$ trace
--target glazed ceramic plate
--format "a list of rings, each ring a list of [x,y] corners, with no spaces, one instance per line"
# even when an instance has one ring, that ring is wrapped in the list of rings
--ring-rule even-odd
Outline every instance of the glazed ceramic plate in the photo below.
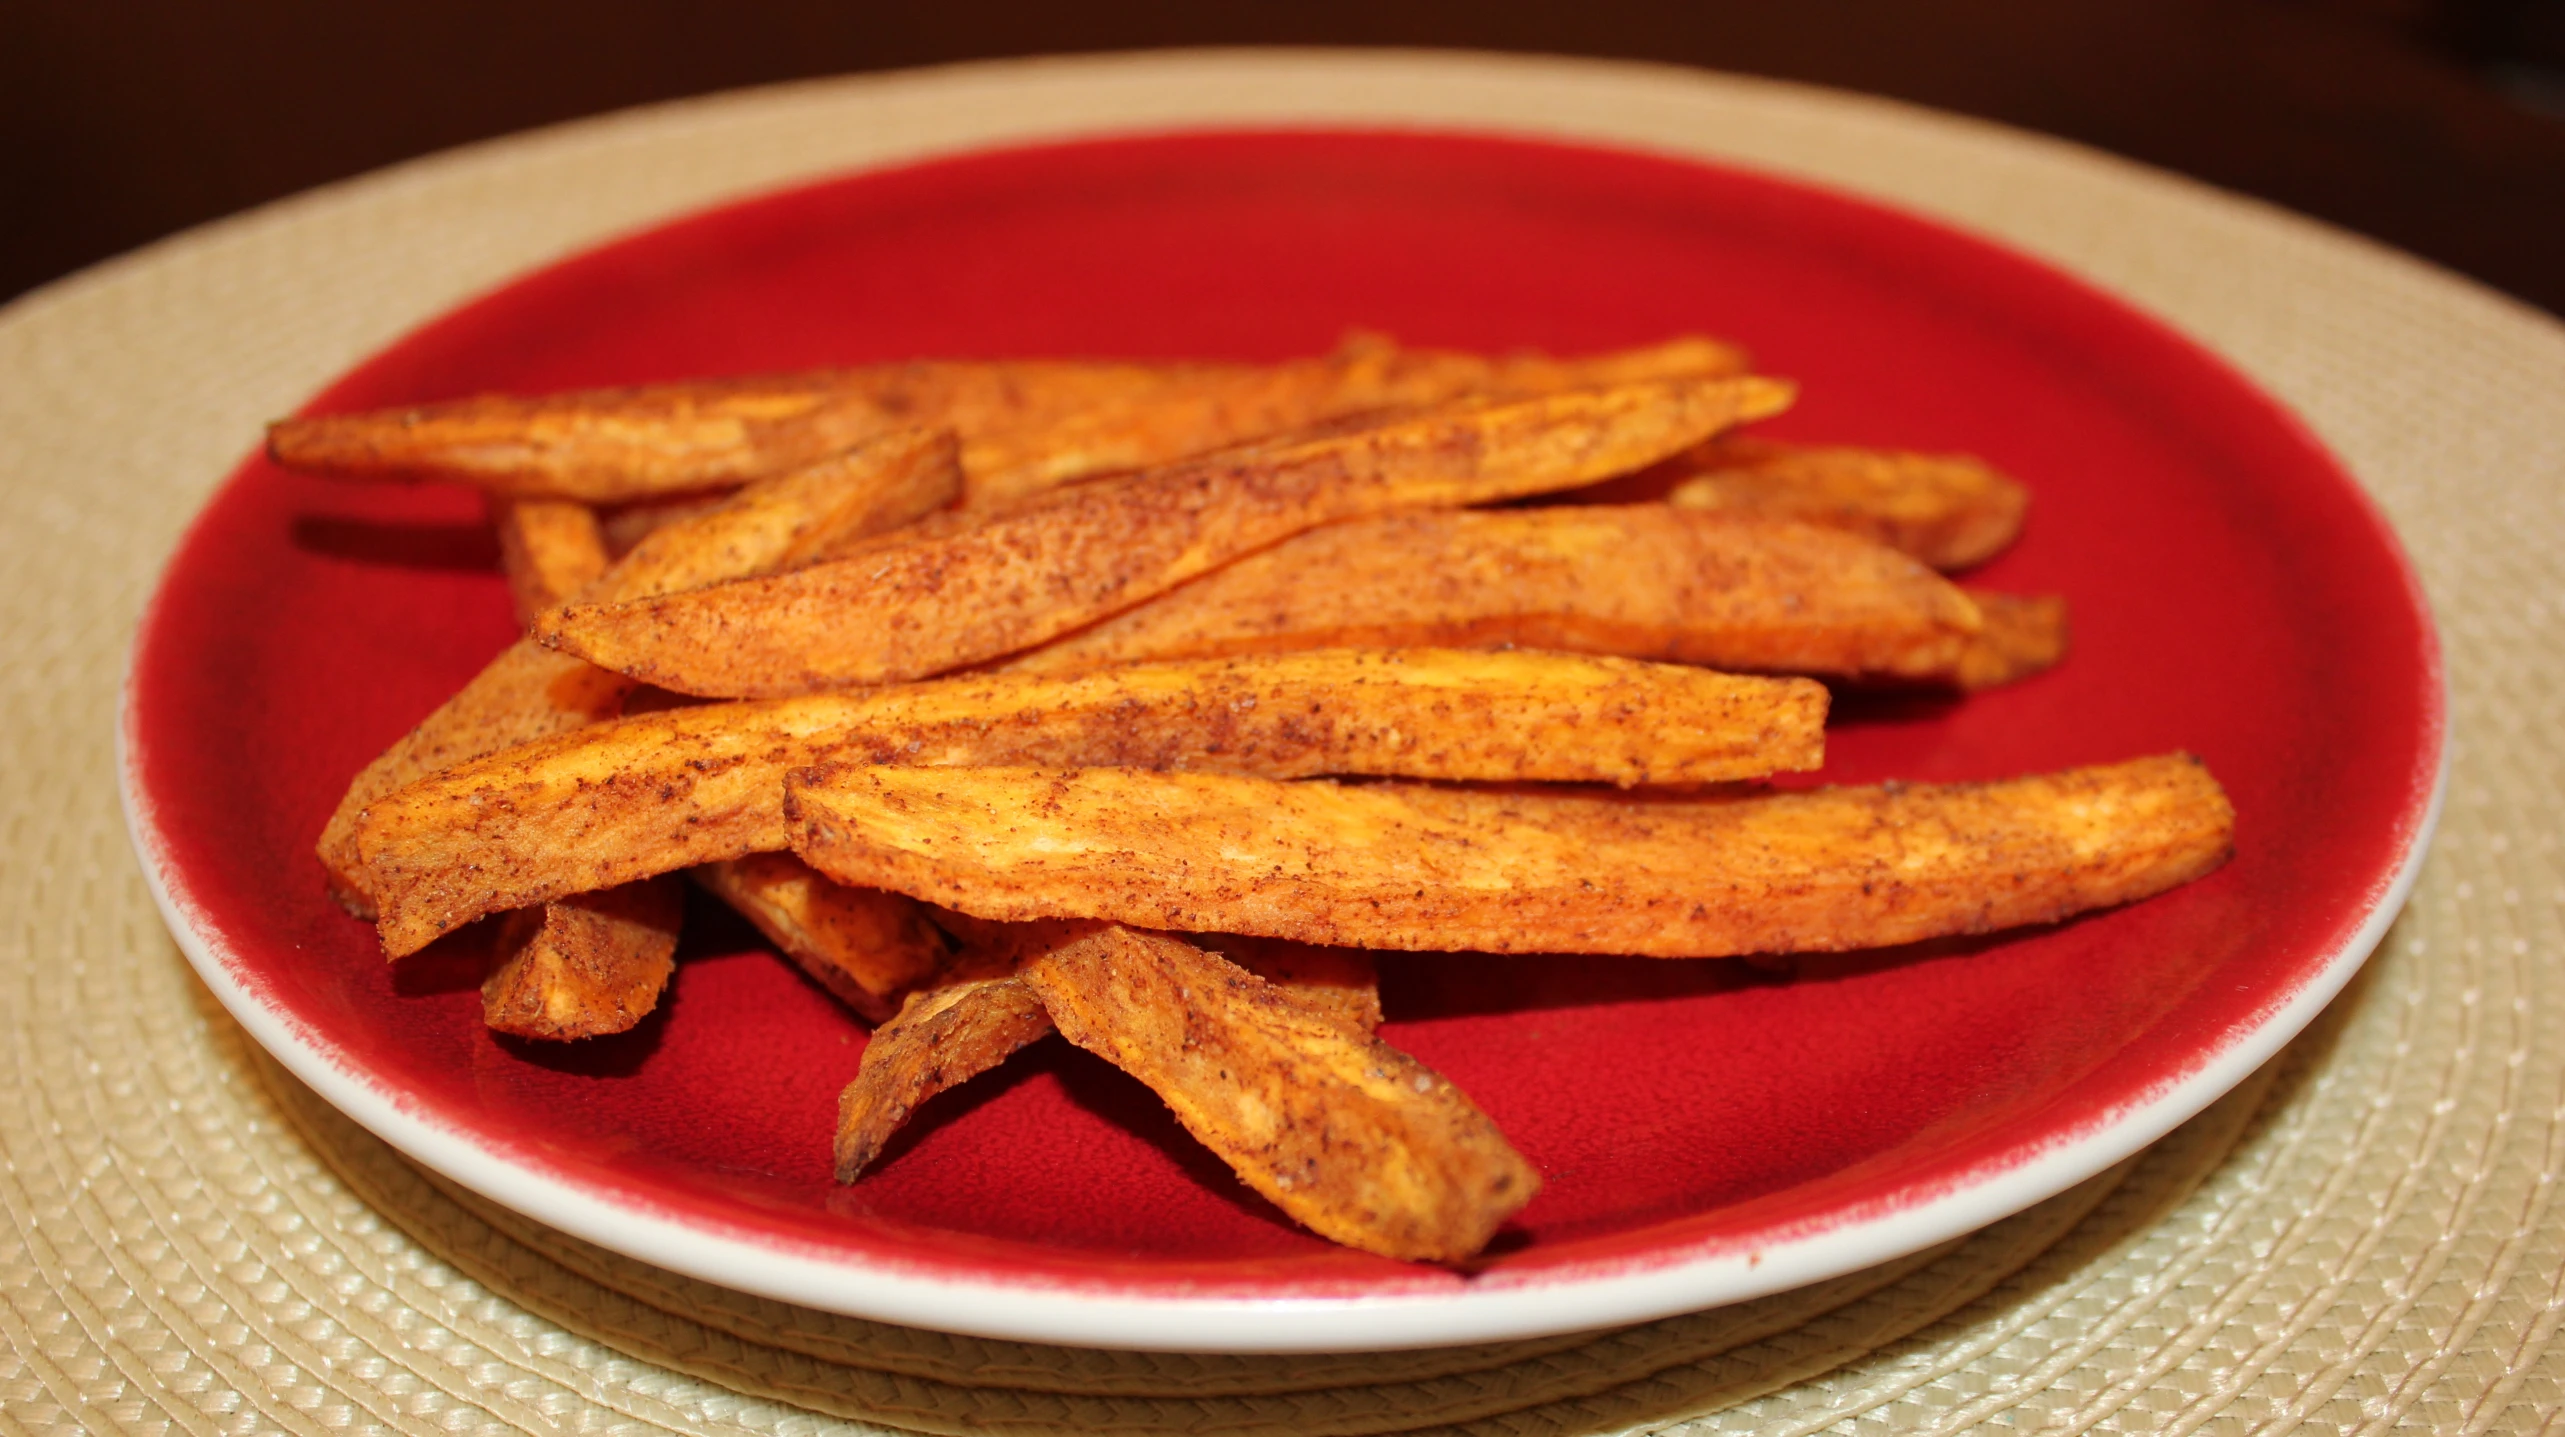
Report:
[[[2108,1167],[2204,1106],[2275,1052],[2357,969],[2404,898],[2432,822],[2444,738],[2438,652],[2413,578],[2375,510],[2301,427],[2210,354],[2072,278],[1942,227],[1774,179],[1635,154],[1480,136],[1306,131],[1177,134],[997,151],[848,177],[696,216],[558,264],[418,330],[317,397],[313,410],[931,355],[1299,356],[1361,326],[1424,345],[1583,351],[1700,330],[1740,340],[1805,394],[1775,434],[1985,455],[2035,492],[2027,535],[1971,582],[2069,597],[2077,646],[2056,672],[1963,702],[1847,697],[1830,736],[1829,781],[1982,779],[2187,748],[2225,783],[2238,809],[2238,858],[2211,878],[2134,907],[1981,940],[1802,961],[1786,976],[1731,962],[1415,955],[1384,966],[1385,1035],[1471,1092],[1547,1184],[1470,1272],[1400,1265],[1319,1242],[1246,1192],[1125,1076],[1054,1041],[933,1104],[859,1186],[829,1180],[834,1095],[856,1070],[865,1031],[722,911],[698,904],[668,1001],[633,1034],[563,1047],[514,1042],[481,1027],[470,935],[395,967],[325,895],[311,842],[349,776],[512,638],[508,604],[475,499],[448,489],[334,485],[247,460],[207,507],[174,559],[137,640],[125,720],[127,798],[139,847],[182,945],[239,1020],[306,1082],[425,1166],[571,1233],[663,1266],[799,1303],[903,1323],[1078,1344],[1273,1351],[1451,1343],[1591,1328],[1736,1300],[1879,1262],[1991,1222]]]

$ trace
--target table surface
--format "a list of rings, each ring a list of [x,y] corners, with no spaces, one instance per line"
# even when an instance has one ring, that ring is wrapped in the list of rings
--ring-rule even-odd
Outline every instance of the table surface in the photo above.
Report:
[[[1380,45],[1502,49],[1662,61],[1867,91],[2069,138],[2331,221],[2435,261],[2555,312],[2565,310],[2565,3],[2541,0],[2159,0],[2043,7],[1993,0],[1841,0],[1825,6],[1712,6],[1629,0],[1546,6],[1486,0],[1310,0],[1291,6],[1191,7],[1154,0],[1096,0],[1066,8],[1009,0],[885,9],[775,0],[732,15],[675,0],[445,0],[342,7],[315,0],[244,0],[221,7],[25,0],[0,10],[0,131],[20,141],[0,150],[0,296],[9,296],[178,229],[392,162],[490,136],[647,102],[781,80],[1011,55],[1192,45]]]

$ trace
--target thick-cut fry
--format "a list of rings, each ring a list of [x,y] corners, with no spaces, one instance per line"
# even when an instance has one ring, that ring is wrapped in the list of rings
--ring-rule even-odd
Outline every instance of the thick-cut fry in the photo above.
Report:
[[[822,762],[1198,768],[1282,778],[1329,773],[1444,779],[1703,784],[1818,766],[1826,692],[1812,681],[1748,678],[1674,666],[1546,653],[1317,651],[1140,666],[1081,675],[990,674],[837,695],[669,710],[543,741],[450,770],[373,803],[357,839],[387,951],[399,956],[479,914],[786,845],[781,782],[787,770]]]
[[[1011,972],[1024,937],[1049,931],[1035,926],[992,924],[950,913],[938,916],[966,945],[948,975],[910,995],[897,1014],[874,1032],[855,1078],[841,1094],[835,1151],[838,1181],[852,1182],[871,1164],[891,1136],[925,1100],[991,1069],[1053,1028],[1039,1001]],[[1215,940],[1234,962],[1292,994],[1315,1012],[1359,1035],[1370,1035],[1382,1021],[1376,974],[1369,953],[1235,937]]]
[[[1985,561],[2014,541],[2022,526],[2029,498],[2026,488],[1972,456],[1927,454],[1837,446],[1805,446],[1746,436],[1728,436],[1669,462],[1669,469],[1694,472],[1674,486],[1667,497],[1676,506],[1724,513],[1799,520],[1852,531],[1901,550],[1940,570],[1960,569]]]
[[[697,882],[741,913],[819,983],[864,1018],[880,1023],[898,1011],[902,996],[940,973],[951,957],[951,946],[914,901],[903,896],[837,884],[788,853],[761,853],[692,869]]]
[[[1968,591],[1985,623],[1963,655],[1954,678],[1959,689],[1972,692],[2008,684],[2054,667],[2064,659],[2070,639],[2066,603],[2060,596],[2023,596],[1972,589]]]
[[[1401,1260],[1454,1262],[1470,1257],[1540,1189],[1539,1176],[1463,1093],[1414,1059],[1336,1022],[1315,1006],[1177,937],[1108,925],[1073,924],[1027,953],[1017,971],[1064,1036],[1141,1080],[1167,1102],[1178,1121],[1252,1188],[1297,1221],[1333,1241]]]
[[[2214,870],[2230,854],[2232,807],[2198,761],[2176,754],[2005,782],[1823,789],[1813,792],[1655,800],[1110,770],[827,768],[787,780],[794,850],[840,882],[892,889],[987,919],[1091,918],[1171,930],[1240,932],[1362,947],[1694,957],[1875,947],[2046,921],[2160,892]]]
[[[810,468],[743,491],[720,508],[653,533],[590,588],[599,598],[628,599],[738,576],[809,558],[872,530],[896,526],[949,502],[958,493],[959,477],[950,435],[906,430]],[[354,835],[366,805],[422,777],[522,742],[591,725],[618,715],[634,681],[521,640],[357,776],[325,827],[318,848],[336,895],[359,916],[372,916],[372,900],[359,864]]]
[[[493,498],[489,505],[513,602],[521,624],[571,598],[602,576],[611,562],[597,513],[588,505],[564,500],[512,500]]]
[[[501,961],[482,986],[485,1022],[492,1029],[527,1038],[565,1040],[625,1032],[652,1010],[672,973],[683,893],[674,879],[661,878],[577,896],[511,915],[510,926],[501,936]]]
[[[1444,401],[1468,393],[1522,394],[1660,378],[1734,375],[1746,369],[1742,352],[1716,341],[1688,338],[1635,350],[1568,360],[1401,350],[1383,340],[1359,340],[1333,355],[1272,366],[1059,361],[929,362],[532,397],[486,396],[414,408],[284,420],[270,427],[269,453],[287,468],[353,478],[461,481],[500,494],[612,503],[733,486],[781,472],[894,429],[922,425],[958,430],[975,498],[1007,499],[1091,475],[1152,465],[1357,412]]]
[[[1983,620],[1968,595],[1911,558],[1848,534],[1784,521],[1734,519],[1659,505],[1574,505],[1531,509],[1403,514],[1330,525],[1225,566],[1145,604],[1012,660],[1008,668],[1062,672],[1141,660],[1346,646],[1529,647],[1701,664],[1724,669],[1946,682],[1957,672]]]
[[[1641,465],[1727,426],[1784,407],[1792,390],[1776,380],[1659,381],[1506,403],[1469,402],[1360,428],[1292,437],[1118,479],[1093,481],[930,535],[892,537],[841,560],[788,573],[635,602],[578,602],[548,616],[534,630],[542,642],[668,689],[707,696],[758,697],[919,678],[1020,650],[1144,600],[1232,559],[1330,521],[1400,509],[1477,503],[1573,486]]]

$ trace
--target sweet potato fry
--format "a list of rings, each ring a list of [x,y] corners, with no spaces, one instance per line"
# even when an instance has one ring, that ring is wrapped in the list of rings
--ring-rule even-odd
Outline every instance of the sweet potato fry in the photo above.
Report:
[[[2012,683],[2053,667],[2064,659],[2070,639],[2066,601],[2060,596],[2023,596],[1971,589],[1969,594],[1985,622],[1962,657],[1954,678],[1960,690],[1973,692]]]
[[[920,363],[851,371],[724,380],[534,397],[494,395],[414,408],[285,420],[270,427],[268,448],[274,462],[299,471],[349,478],[464,482],[499,496],[565,498],[598,505],[737,485],[780,475],[907,428],[944,426],[957,387],[1002,390],[1010,373]]]
[[[1288,989],[1350,1030],[1365,1035],[1376,1031],[1383,1020],[1375,956],[1365,949],[1323,946],[1282,939],[1235,934],[1188,934],[1185,941],[1215,953],[1267,982]],[[956,969],[982,968],[1023,958],[1027,943],[1042,939],[1053,930],[1047,925],[993,921],[954,910],[921,906],[963,951],[953,964]]]
[[[1486,365],[1486,376],[1457,379],[1466,389],[1413,387],[1387,397],[1385,405],[1427,403],[1463,392],[1503,395],[1549,393],[1666,379],[1735,377],[1750,372],[1748,353],[1731,343],[1699,335],[1683,335],[1655,344],[1562,358],[1531,351],[1517,351],[1482,360],[1475,356],[1402,350],[1379,336],[1354,336],[1340,353],[1358,358],[1367,346],[1405,361],[1450,364],[1460,359]]]
[[[492,1029],[527,1038],[564,1041],[627,1031],[654,1007],[671,974],[682,908],[682,890],[674,880],[661,877],[513,913],[501,938],[502,959],[482,986],[485,1022]]]
[[[1333,1241],[1401,1260],[1453,1262],[1470,1257],[1540,1189],[1539,1176],[1466,1096],[1434,1072],[1379,1040],[1347,1028],[1291,993],[1174,936],[1109,925],[1071,924],[1025,954],[1017,973],[1065,1037],[1135,1076],[1166,1101],[1179,1122],[1251,1187],[1291,1217]]]
[[[910,995],[895,1017],[874,1031],[855,1078],[841,1094],[835,1151],[837,1180],[851,1183],[874,1161],[890,1137],[924,1101],[1002,1063],[1008,1056],[1053,1030],[1039,999],[1012,973],[1024,937],[1049,931],[1039,926],[993,924],[945,913],[939,920],[956,929],[966,946],[947,975]],[[1218,942],[1239,965],[1295,995],[1315,1012],[1359,1035],[1370,1035],[1382,1020],[1374,964],[1366,952],[1227,937]]]
[[[597,581],[589,592],[611,599],[627,599],[756,572],[819,553],[872,529],[895,526],[951,501],[960,485],[951,436],[905,430],[809,468],[742,491],[721,507],[654,533]],[[521,640],[357,776],[325,827],[318,846],[335,895],[360,916],[372,916],[372,901],[356,850],[355,831],[366,806],[412,781],[518,743],[591,725],[619,714],[634,681]]]
[[[1354,1032],[1368,1035],[1378,1030],[1383,1018],[1376,963],[1368,951],[1237,935],[1193,936],[1187,940],[1294,994],[1318,1012]]]
[[[366,805],[416,779],[463,761],[544,735],[580,728],[618,715],[633,682],[522,640],[506,649],[459,692],[357,775],[326,825],[317,846],[334,896],[355,915],[371,918],[376,912],[356,849],[356,829]]]
[[[648,536],[589,587],[600,594],[656,592],[807,561],[849,541],[953,499],[959,484],[954,442],[949,433],[911,430],[885,436],[853,450],[751,486],[705,514]],[[604,915],[575,904],[547,904],[538,920],[522,922],[507,937],[521,945],[499,968],[500,982],[485,997],[485,1018],[524,1036],[573,1038],[630,1025],[651,1009],[665,983],[682,909],[666,905],[665,925],[620,912]],[[764,894],[769,909],[782,898]]]
[[[893,1133],[929,1098],[997,1066],[1015,1052],[1054,1031],[1041,1001],[1013,974],[1011,958],[1002,957],[959,966],[938,983],[911,993],[895,1016],[874,1030],[863,1053],[857,1077],[841,1093],[834,1151],[836,1180],[850,1184],[872,1163]]]
[[[1539,653],[1320,651],[1139,666],[1081,675],[990,674],[851,693],[663,711],[551,739],[454,768],[373,803],[357,839],[387,951],[397,956],[480,914],[786,845],[781,779],[791,769],[822,762],[1202,768],[1280,778],[1322,774],[1378,774],[1419,778],[1699,784],[1814,767],[1821,761],[1825,691],[1811,681],[1744,678],[1667,665]]]
[[[1949,681],[1983,621],[1967,595],[1914,560],[1852,535],[1784,521],[1733,519],[1658,505],[1571,505],[1511,510],[1403,514],[1330,525],[1240,559],[1136,608],[1013,659],[1008,668],[1059,673],[1148,659],[1346,646],[1527,647],[1833,677]]]
[[[1838,788],[1799,793],[1666,799],[1481,791],[1113,770],[935,769],[841,766],[795,773],[787,782],[794,851],[841,882],[881,887],[990,919],[1087,918],[1176,930],[1239,932],[1350,946],[1693,957],[1874,947],[2044,922],[2158,893],[2214,870],[2230,853],[2232,807],[2199,762],[2178,754],[1996,783]]]
[[[1727,436],[1668,462],[1671,470],[1690,473],[1669,491],[1669,500],[1678,507],[1808,522],[1858,533],[1908,554],[1937,569],[1955,570],[1981,563],[2014,542],[2022,526],[2030,496],[2022,485],[1973,457],[1834,446],[1805,446],[1746,436]]]
[[[629,602],[810,563],[916,520],[950,504],[961,492],[956,443],[950,431],[902,430],[740,490],[720,506],[648,533],[595,587],[578,595],[579,602]]]
[[[1125,477],[1078,485],[934,534],[887,539],[833,563],[646,600],[574,603],[545,617],[534,631],[544,643],[667,689],[714,697],[761,697],[923,677],[1020,650],[1149,598],[1229,560],[1331,521],[1394,510],[1477,503],[1573,486],[1642,465],[1732,424],[1783,408],[1792,390],[1776,380],[1658,381],[1502,403],[1466,402],[1362,427],[1282,439]]]
[[[611,562],[597,513],[588,505],[562,500],[513,500],[493,498],[489,507],[511,593],[520,624],[571,598],[603,575]]]
[[[287,468],[351,478],[461,481],[500,495],[571,498],[601,504],[728,487],[780,473],[894,429],[922,425],[959,431],[975,497],[1007,498],[1100,473],[1143,467],[1363,411],[1437,402],[1468,393],[1533,393],[1654,378],[1732,375],[1745,371],[1742,352],[1714,341],[1691,338],[1636,350],[1569,360],[1400,350],[1384,341],[1361,340],[1333,355],[1272,366],[1064,361],[928,362],[531,397],[486,396],[421,407],[284,420],[270,427],[269,454]]]
[[[881,891],[840,886],[788,853],[762,853],[693,868],[696,881],[749,919],[777,948],[844,1003],[869,1021],[882,1022],[898,1011],[902,996],[939,973],[951,958],[951,945],[910,899]]]
[[[620,559],[656,530],[707,512],[726,501],[735,489],[693,492],[637,501],[597,510],[609,557]]]
[[[965,455],[972,505],[1000,504],[1086,477],[1142,468],[1362,413],[1441,403],[1464,395],[1523,396],[1660,379],[1729,377],[1746,373],[1745,355],[1733,346],[1695,336],[1637,349],[1560,360],[1533,353],[1501,356],[1401,349],[1379,337],[1356,336],[1332,356],[1228,373],[1204,381],[1134,389],[1052,422],[970,433]]]

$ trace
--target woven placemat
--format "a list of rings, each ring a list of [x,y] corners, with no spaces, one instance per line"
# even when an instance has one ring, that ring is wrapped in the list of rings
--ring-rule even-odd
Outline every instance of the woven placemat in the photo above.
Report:
[[[0,693],[0,1043],[0,1431],[820,1431],[844,1425],[952,1432],[1810,1431],[1825,1428],[2532,1430],[2565,1407],[2565,1218],[2553,1201],[2565,1154],[2565,739],[2553,714],[2565,691],[2565,326],[2447,275],[2307,222],[2066,146],[1869,100],[1645,67],[1429,55],[1256,53],[1033,62],[791,87],[622,115],[439,157],[200,230],[54,286],[0,312]],[[2448,810],[2413,904],[2361,979],[2269,1069],[2159,1145],[2060,1197],[1965,1240],[1820,1287],[1613,1333],[1460,1350],[1274,1359],[1080,1351],[944,1336],[810,1313],[673,1276],[568,1239],[424,1177],[265,1061],[197,985],[149,905],[113,797],[115,692],[135,616],[187,517],[271,417],[407,326],[536,262],[677,211],[845,166],[1061,132],[1307,119],[1451,124],[1582,137],[1760,166],[1910,206],[2047,257],[2140,303],[2215,347],[2301,413],[2388,509],[2423,571],[2448,647],[2456,741]]]

